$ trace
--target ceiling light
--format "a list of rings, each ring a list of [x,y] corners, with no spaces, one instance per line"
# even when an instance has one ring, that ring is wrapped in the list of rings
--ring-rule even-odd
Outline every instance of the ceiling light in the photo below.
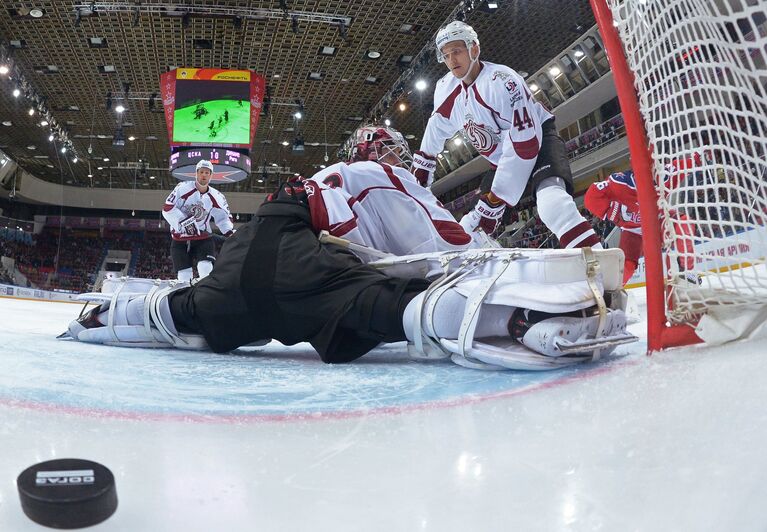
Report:
[[[129,142],[130,141],[134,141],[136,137],[132,135],[128,137]]]
[[[61,151],[62,155],[64,153],[66,153],[66,148],[67,147],[63,146],[60,151]]]
[[[103,168],[104,167],[101,166],[97,167],[97,170],[103,170]]]
[[[377,51],[373,50],[369,50],[368,52],[367,50],[366,56],[370,59],[377,59],[381,57],[381,53]]]
[[[335,55],[336,51],[336,48],[331,46],[322,46],[319,51],[320,55],[324,55],[331,56]]]
[[[28,113],[30,116],[34,115],[35,111],[34,108],[30,108],[28,111]]]
[[[76,157],[75,156],[72,160],[73,163],[77,163],[78,162],[78,158]]]
[[[28,145],[27,148],[29,150],[35,150],[36,148],[36,146],[34,145]]]
[[[584,56],[584,52],[582,50],[578,49],[574,51],[574,55],[576,58],[580,58]]]
[[[121,113],[125,111],[125,107],[123,105],[119,104],[115,107],[116,112]]]
[[[88,175],[87,173],[87,177],[89,178],[92,178],[93,176],[93,175],[89,173]]]
[[[54,136],[52,133],[50,136],[49,134],[48,140],[52,142],[54,140]]]
[[[276,167],[279,165],[276,163],[271,163],[271,166]]]
[[[369,84],[374,84],[378,82],[378,78],[374,76],[370,75],[372,76],[367,76],[364,81]]]
[[[280,143],[284,146],[288,146],[289,144],[289,142],[287,141],[283,141]]]
[[[30,16],[34,18],[39,18],[43,16],[44,12],[42,9],[38,8],[32,8],[29,13]]]
[[[301,119],[302,117],[302,113],[300,111],[296,111],[294,114],[294,117],[297,119]]]
[[[495,2],[488,2],[487,5],[488,8],[491,9],[496,9],[498,8],[498,4]]]
[[[436,156],[440,159],[444,158],[443,157],[442,153],[440,153]]]
[[[558,76],[562,73],[561,72],[560,68],[556,66],[553,66],[549,69],[549,73],[553,76]]]
[[[539,88],[537,84],[533,83],[530,85],[530,89],[534,92],[540,91],[539,90]]]
[[[9,71],[9,70],[8,66],[4,65],[0,65],[0,75],[4,75],[8,73]]]
[[[107,157],[104,157],[103,160],[104,162],[108,162],[111,160]]]
[[[404,103],[400,103],[399,106],[398,105],[400,111],[405,111],[407,109],[407,105]]]
[[[416,90],[422,91],[426,89],[428,85],[426,81],[424,80],[420,79],[416,81],[415,86]]]
[[[325,169],[326,167],[326,165],[322,164],[320,166],[321,169]]]
[[[2,122],[2,125],[8,127],[12,126],[12,122],[7,120],[6,120]]]
[[[462,138],[458,137],[457,137],[453,140],[453,144],[457,146],[461,145],[463,142]]]
[[[156,179],[156,176],[153,175],[148,177],[150,178],[148,179],[152,180]]]
[[[48,125],[48,122],[46,120],[42,120],[40,123],[40,126],[44,126],[43,127]]]
[[[384,123],[387,127],[390,126],[391,126],[391,122],[390,119],[386,119],[385,118]]]
[[[21,89],[15,88],[12,92],[13,96],[17,98],[19,97],[21,93],[20,90]]]

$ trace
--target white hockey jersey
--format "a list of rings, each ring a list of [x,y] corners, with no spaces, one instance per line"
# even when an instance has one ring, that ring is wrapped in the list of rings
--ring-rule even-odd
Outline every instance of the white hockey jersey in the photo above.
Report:
[[[509,67],[488,62],[480,62],[481,70],[476,80],[470,85],[466,85],[449,72],[437,82],[434,95],[434,110],[428,122],[421,145],[421,151],[433,157],[442,151],[445,141],[461,129],[480,154],[497,168],[491,191],[510,205],[516,205],[523,193],[540,151],[542,136],[542,124],[554,116],[533,98],[523,78]]]
[[[167,198],[163,207],[163,215],[170,225],[172,239],[181,241],[207,239],[212,235],[211,220],[215,221],[216,226],[224,234],[230,233],[234,228],[227,202],[223,194],[209,186],[205,193],[200,193],[195,186],[195,181],[182,181],[174,189]],[[179,223],[191,216],[194,218],[199,234],[191,236],[180,232]]]
[[[333,235],[392,254],[400,255],[439,251],[456,250],[479,247],[429,190],[419,185],[415,177],[405,169],[371,161],[348,163],[337,163],[319,172],[304,182],[308,197],[313,226],[317,230],[327,230]]]

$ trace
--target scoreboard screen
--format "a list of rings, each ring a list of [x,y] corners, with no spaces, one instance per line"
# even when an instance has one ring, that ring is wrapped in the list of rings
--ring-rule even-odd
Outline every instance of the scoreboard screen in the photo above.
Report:
[[[212,183],[232,183],[246,179],[251,171],[251,160],[249,156],[237,151],[218,148],[193,148],[178,151],[172,154],[169,161],[171,174],[179,180],[193,180],[196,176],[196,164],[201,160],[210,160],[214,167]]]
[[[211,146],[249,149],[255,135],[264,94],[264,78],[249,70],[233,70],[202,68],[179,68],[161,75],[161,92],[171,147],[190,146]]]

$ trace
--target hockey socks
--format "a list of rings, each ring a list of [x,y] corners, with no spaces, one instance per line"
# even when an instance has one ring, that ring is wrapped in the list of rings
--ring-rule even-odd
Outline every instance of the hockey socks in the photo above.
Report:
[[[561,248],[591,247],[595,249],[602,249],[601,243],[590,223],[580,214],[572,197],[563,187],[555,186],[549,186],[538,189],[536,197],[539,217],[549,230],[555,234],[559,240]]]

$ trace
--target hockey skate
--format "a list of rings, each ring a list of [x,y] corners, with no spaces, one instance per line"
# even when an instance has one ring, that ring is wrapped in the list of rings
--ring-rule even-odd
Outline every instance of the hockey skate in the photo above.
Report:
[[[373,264],[391,275],[401,277],[423,277],[434,280],[429,289],[415,302],[417,315],[410,352],[416,358],[448,358],[460,365],[476,369],[513,369],[538,370],[558,368],[600,358],[619,345],[636,341],[636,337],[626,332],[625,293],[622,289],[623,255],[620,250],[527,250],[488,249],[408,256],[378,261]],[[450,289],[459,292],[466,300],[459,331],[451,339],[430,336],[427,330],[436,330],[432,320],[441,299]],[[513,309],[505,335],[478,338],[475,334],[488,304]]]
[[[124,277],[105,280],[101,292],[80,294],[77,299],[86,302],[79,317],[70,323],[68,330],[58,337],[64,339],[69,338],[84,342],[118,346],[157,348],[167,348],[171,347],[183,349],[204,350],[209,348],[201,335],[179,334],[174,325],[168,305],[168,297],[172,292],[189,286],[189,282],[166,281]],[[97,305],[88,310],[91,302]]]

